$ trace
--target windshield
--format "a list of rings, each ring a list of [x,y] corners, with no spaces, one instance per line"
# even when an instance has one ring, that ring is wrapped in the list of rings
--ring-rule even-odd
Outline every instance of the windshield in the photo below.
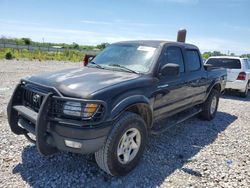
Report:
[[[109,46],[105,49],[92,60],[92,62],[105,68],[117,68],[122,69],[125,71],[129,69],[133,71],[141,73],[145,73],[149,71],[152,64],[153,57],[156,51],[156,48],[147,46],[144,46],[136,44],[114,44]]]
[[[241,69],[241,64],[239,60],[237,59],[220,58],[211,58],[205,63],[208,64],[209,64],[215,67],[219,67],[231,69]]]

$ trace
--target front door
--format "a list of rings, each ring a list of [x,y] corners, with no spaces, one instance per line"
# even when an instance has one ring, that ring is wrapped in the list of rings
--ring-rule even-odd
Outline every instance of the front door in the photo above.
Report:
[[[162,115],[171,111],[171,112],[180,108],[182,108],[187,105],[188,105],[188,102],[186,94],[186,90],[188,86],[184,84],[185,70],[183,56],[181,48],[177,46],[169,46],[164,49],[160,58],[160,63],[159,70],[160,70],[162,66],[168,63],[172,63],[177,64],[180,66],[180,76],[160,76],[159,79],[157,90],[155,94],[154,113],[156,118]]]

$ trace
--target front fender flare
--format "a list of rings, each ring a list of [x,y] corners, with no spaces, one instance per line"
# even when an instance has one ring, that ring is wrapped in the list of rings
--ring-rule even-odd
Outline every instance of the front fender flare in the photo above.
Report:
[[[152,108],[150,104],[150,100],[144,96],[142,95],[135,95],[131,96],[128,96],[130,97],[125,98],[115,105],[111,111],[111,119],[115,119],[123,112],[130,107],[134,105],[141,104],[145,105],[150,113],[150,120],[151,118],[150,124],[153,122],[151,122],[152,120],[153,112]]]

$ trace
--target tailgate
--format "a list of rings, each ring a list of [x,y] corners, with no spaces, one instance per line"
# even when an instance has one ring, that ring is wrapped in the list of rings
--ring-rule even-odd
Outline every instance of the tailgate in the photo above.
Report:
[[[232,82],[236,81],[236,80],[238,76],[241,71],[240,69],[227,69],[227,81]]]

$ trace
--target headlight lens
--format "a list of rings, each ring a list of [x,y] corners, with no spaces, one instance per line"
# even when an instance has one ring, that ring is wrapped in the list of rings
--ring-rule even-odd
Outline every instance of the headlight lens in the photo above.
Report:
[[[99,106],[98,104],[86,103],[86,104],[78,102],[68,101],[64,104],[63,112],[64,114],[77,117],[82,117],[83,119],[87,119],[92,117],[97,110]]]
[[[79,102],[75,102],[67,101],[66,103],[65,101],[63,112],[64,114],[74,116],[80,117],[81,116],[82,108],[82,104]]]

